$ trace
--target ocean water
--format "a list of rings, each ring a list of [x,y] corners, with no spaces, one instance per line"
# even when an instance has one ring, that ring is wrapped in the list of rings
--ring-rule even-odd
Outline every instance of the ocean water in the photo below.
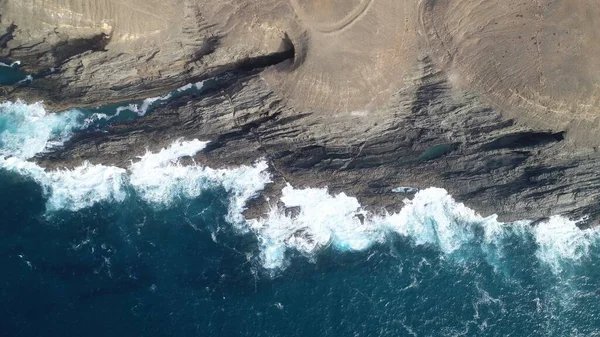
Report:
[[[88,128],[100,128],[129,110],[131,119],[170,97],[166,96],[121,106],[105,107],[101,110],[72,110],[53,115],[40,103],[6,102],[0,104],[0,316],[0,336],[442,336],[600,336],[600,230],[580,231],[573,220],[557,217],[532,227],[527,221],[505,224],[492,217],[484,218],[455,200],[444,190],[433,187],[418,192],[398,214],[370,215],[352,195],[333,195],[325,189],[284,187],[282,202],[299,210],[293,218],[275,204],[260,220],[248,220],[243,217],[246,202],[271,182],[266,162],[259,160],[253,165],[219,169],[199,165],[181,166],[178,159],[203,151],[210,139],[182,139],[163,149],[134,159],[127,169],[85,163],[71,170],[47,171],[33,163],[35,155],[60,145],[75,133]],[[185,86],[182,90],[202,89]]]
[[[22,84],[27,83],[33,81],[33,75],[29,74],[21,69],[21,62],[17,61],[5,63],[0,60],[0,85],[9,85]]]

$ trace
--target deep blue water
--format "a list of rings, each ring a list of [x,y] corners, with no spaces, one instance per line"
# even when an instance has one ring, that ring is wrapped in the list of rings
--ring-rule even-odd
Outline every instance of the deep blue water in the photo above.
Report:
[[[443,256],[433,247],[417,247],[401,237],[363,252],[345,253],[327,250],[313,263],[302,257],[294,258],[290,266],[274,277],[265,272],[252,257],[258,249],[253,236],[235,234],[224,219],[228,202],[224,191],[215,189],[171,209],[157,211],[135,198],[119,204],[103,203],[78,212],[59,212],[48,219],[44,214],[44,199],[38,184],[5,172],[1,177],[0,266],[3,272],[0,300],[3,304],[0,325],[5,336],[99,336],[116,335],[139,336],[301,336],[312,335],[335,336],[410,336],[444,336],[464,334],[470,336],[541,336],[590,335],[598,329],[599,295],[598,282],[600,276],[597,262],[591,261],[573,271],[567,281],[542,267],[533,254],[534,244],[513,238],[504,244],[508,254],[499,261],[500,271],[491,266],[476,245],[464,248],[459,256]]]
[[[275,212],[265,217],[263,227],[232,223],[231,214],[245,184],[256,177],[250,172],[192,170],[177,166],[173,160],[131,169],[131,173],[115,172],[116,182],[106,169],[90,170],[94,177],[103,177],[93,184],[85,172],[52,174],[16,168],[30,158],[20,148],[40,146],[31,140],[64,138],[70,123],[84,123],[65,117],[58,120],[50,115],[28,115],[36,106],[7,104],[0,108],[0,181],[0,336],[425,336],[600,336],[600,253],[596,230],[581,232],[564,218],[534,229],[525,224],[499,224],[492,219],[477,218],[460,207],[437,190],[424,191],[412,205],[412,211],[362,226],[351,223],[352,217],[342,211],[352,200],[322,193],[324,199],[311,209],[315,197],[300,196],[286,203],[303,202],[301,218],[294,220]],[[300,229],[328,237],[328,245],[309,253],[277,233],[290,233]],[[265,263],[267,255],[276,263]],[[156,202],[169,196],[169,202]]]

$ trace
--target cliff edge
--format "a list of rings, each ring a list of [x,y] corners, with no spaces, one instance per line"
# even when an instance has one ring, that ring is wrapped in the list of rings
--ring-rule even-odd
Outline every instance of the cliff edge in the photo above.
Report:
[[[80,132],[61,149],[36,159],[47,167],[73,166],[85,161],[126,166],[131,158],[183,137],[212,140],[210,147],[195,159],[216,166],[238,165],[267,157],[276,181],[268,193],[274,194],[285,181],[297,186],[324,187],[356,196],[372,210],[396,210],[408,193],[395,193],[396,187],[441,187],[485,216],[497,212],[501,220],[540,219],[556,214],[588,219],[582,226],[595,224],[600,213],[600,176],[596,173],[600,163],[598,150],[600,61],[594,57],[600,45],[600,4],[592,0],[486,1],[263,0],[259,1],[189,0],[154,1],[126,0],[64,1],[0,0],[0,60],[20,60],[27,72],[37,75],[31,83],[0,87],[5,99],[43,100],[54,111],[75,107],[92,107],[162,95],[186,84],[212,78],[213,86],[202,93],[178,96],[137,120],[110,125],[105,132]],[[261,211],[259,199],[248,215],[258,216]]]

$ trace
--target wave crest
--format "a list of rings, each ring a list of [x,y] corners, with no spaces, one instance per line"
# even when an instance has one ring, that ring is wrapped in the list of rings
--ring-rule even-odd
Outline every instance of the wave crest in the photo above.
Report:
[[[262,219],[246,220],[243,215],[248,200],[257,195],[271,181],[266,161],[260,161],[253,165],[226,169],[214,169],[196,164],[182,165],[179,160],[184,157],[191,157],[203,150],[208,142],[196,140],[187,141],[179,140],[157,153],[148,152],[133,162],[128,169],[86,163],[73,169],[47,170],[27,160],[38,154],[64,142],[76,131],[86,127],[90,122],[81,111],[72,110],[57,114],[46,112],[42,103],[28,104],[18,101],[0,104],[0,167],[32,178],[42,186],[48,198],[47,211],[69,210],[76,211],[101,202],[122,202],[134,193],[145,202],[168,208],[181,198],[190,199],[198,197],[207,189],[221,187],[230,194],[230,204],[227,219],[238,231],[255,233],[260,242],[260,261],[265,268],[271,270],[284,269],[289,262],[290,252],[296,252],[311,258],[328,247],[341,251],[361,251],[399,236],[407,238],[415,245],[428,246],[449,257],[466,245],[479,245],[489,254],[501,254],[504,239],[515,235],[524,241],[534,240],[537,247],[536,256],[556,273],[561,273],[566,263],[573,264],[587,258],[600,235],[597,229],[579,230],[575,222],[561,217],[553,217],[548,221],[532,227],[528,221],[510,224],[499,223],[495,216],[483,217],[461,203],[456,202],[444,189],[432,188],[418,191],[412,200],[406,199],[400,213],[377,215],[366,211],[356,198],[343,194],[331,195],[326,188],[297,189],[290,185],[282,189],[282,208],[274,204]],[[189,90],[192,86],[185,86],[182,90]]]

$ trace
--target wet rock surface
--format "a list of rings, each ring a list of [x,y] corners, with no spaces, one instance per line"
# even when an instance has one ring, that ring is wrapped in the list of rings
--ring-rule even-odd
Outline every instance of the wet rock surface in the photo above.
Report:
[[[517,10],[490,1],[488,12],[479,11],[482,1],[426,1],[421,3],[352,1],[334,11],[339,1],[268,1],[235,5],[205,1],[187,1],[164,12],[164,25],[120,27],[115,13],[95,16],[100,9],[83,10],[70,3],[69,12],[81,11],[88,28],[47,33],[40,27],[21,28],[16,1],[4,0],[0,5],[13,10],[13,16],[3,15],[0,27],[1,56],[24,61],[32,72],[55,67],[55,72],[26,86],[1,87],[7,99],[43,100],[54,110],[77,106],[91,106],[164,94],[180,85],[215,76],[218,85],[202,94],[180,96],[138,120],[111,125],[106,131],[77,133],[63,148],[35,159],[46,167],[72,167],[85,161],[128,167],[131,160],[149,150],[157,150],[180,138],[210,140],[210,146],[193,160],[217,167],[247,164],[263,158],[269,161],[275,182],[252,203],[247,216],[260,216],[267,206],[265,196],[275,197],[286,182],[298,187],[328,187],[334,193],[344,191],[374,212],[397,211],[406,195],[393,190],[402,185],[420,189],[435,186],[447,189],[453,196],[484,215],[498,214],[501,220],[540,219],[559,213],[573,218],[590,217],[581,226],[595,225],[600,211],[600,156],[594,143],[594,126],[590,108],[599,107],[592,94],[585,108],[580,97],[552,82],[565,77],[589,91],[599,80],[592,74],[571,73],[563,58],[553,54],[552,69],[566,72],[558,77],[544,71],[545,82],[540,84],[539,67],[528,67],[527,58],[545,56],[545,49],[534,48],[532,53],[514,47],[508,59],[526,58],[514,67],[520,74],[511,74],[510,59],[496,64],[500,71],[491,71],[490,59],[501,54],[485,44],[500,31],[475,28],[509,25],[509,21],[494,24],[508,12],[513,20],[527,20],[522,31],[512,27],[506,34],[519,34],[535,26],[539,40],[552,41],[556,27],[546,30],[538,15],[553,15],[570,6],[596,8],[594,3],[565,1]],[[473,9],[461,13],[475,19],[472,28],[456,22],[461,7]],[[558,99],[578,105],[568,114],[557,114],[553,107],[569,108]],[[524,87],[528,105],[510,92]],[[537,103],[529,95],[531,88],[545,94]],[[595,35],[583,28],[577,34],[593,40]],[[570,28],[568,19],[556,25]],[[183,20],[175,20],[176,13],[184,13]],[[448,30],[445,21],[459,28]],[[394,15],[404,18],[398,22],[391,20]],[[59,20],[46,13],[40,17]],[[402,31],[399,41],[392,33]],[[504,45],[515,42],[507,38]]]
[[[354,123],[364,126],[365,130],[349,134],[315,131],[323,127],[323,120],[315,113],[300,113],[285,106],[282,101],[267,89],[259,74],[232,75],[220,88],[199,97],[183,97],[157,109],[151,114],[133,122],[111,126],[107,132],[78,134],[59,151],[37,159],[46,166],[64,166],[75,165],[83,161],[128,166],[131,159],[149,149],[159,149],[179,138],[196,138],[213,140],[206,150],[195,159],[208,165],[229,166],[251,163],[259,158],[266,158],[271,164],[279,190],[286,182],[299,187],[328,186],[332,192],[345,192],[358,197],[362,204],[375,211],[400,209],[405,195],[392,191],[398,186],[410,185],[420,189],[434,186],[446,188],[458,199],[485,215],[497,213],[502,220],[537,219],[553,214],[566,214],[576,218],[597,213],[599,179],[595,169],[600,159],[600,155],[594,150],[578,150],[566,143],[562,135],[551,132],[534,131],[502,117],[500,113],[479,103],[473,95],[453,93],[442,73],[425,75],[416,84],[417,92],[400,92],[388,109],[391,117],[385,124],[370,125],[357,115]],[[257,201],[252,215],[259,216],[264,208]],[[276,187],[267,195],[278,193]]]

